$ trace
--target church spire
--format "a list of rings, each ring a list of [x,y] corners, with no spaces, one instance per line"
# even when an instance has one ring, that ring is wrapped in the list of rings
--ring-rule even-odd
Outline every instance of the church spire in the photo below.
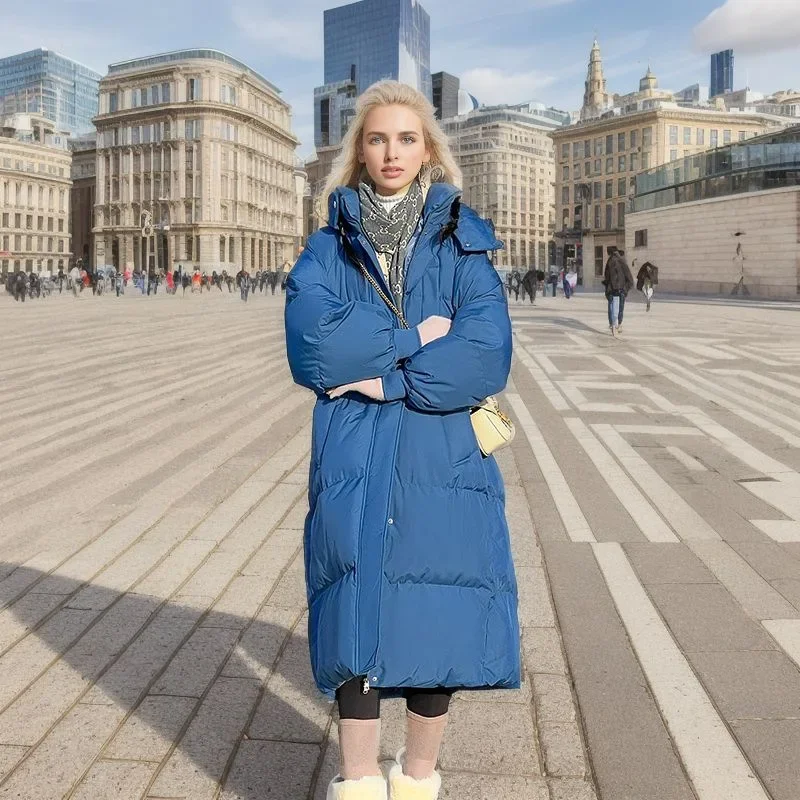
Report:
[[[581,111],[581,120],[596,118],[606,111],[611,105],[610,97],[607,92],[606,81],[603,74],[602,59],[598,41],[595,37],[591,51],[585,87],[584,102]]]

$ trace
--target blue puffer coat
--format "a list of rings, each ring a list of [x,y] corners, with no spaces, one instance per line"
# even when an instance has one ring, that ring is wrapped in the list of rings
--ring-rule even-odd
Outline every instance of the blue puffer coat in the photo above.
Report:
[[[505,293],[486,252],[501,246],[488,226],[473,210],[461,205],[457,229],[442,245],[439,234],[450,219],[458,191],[447,184],[434,184],[428,192],[421,223],[407,263],[403,311],[412,330],[404,330],[357,268],[346,260],[338,231],[341,226],[357,254],[389,294],[373,250],[361,227],[358,193],[342,187],[331,197],[329,226],[315,233],[288,278],[285,318],[288,359],[295,381],[319,394],[314,411],[308,513],[304,538],[312,668],[319,689],[329,695],[350,678],[366,676],[372,687],[518,687],[520,677],[517,590],[504,511],[504,486],[494,458],[482,458],[469,419],[469,408],[505,386],[511,362],[511,332]],[[376,402],[354,392],[331,401],[323,390],[382,375],[386,402]],[[449,334],[421,348],[416,325],[433,314],[453,319]]]

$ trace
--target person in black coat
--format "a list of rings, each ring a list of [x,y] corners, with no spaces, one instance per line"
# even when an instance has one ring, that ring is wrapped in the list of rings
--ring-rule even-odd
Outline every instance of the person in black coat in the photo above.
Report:
[[[646,309],[649,313],[651,306],[651,300],[654,293],[654,287],[658,282],[658,268],[649,261],[644,263],[638,272],[636,284],[638,290],[644,293],[646,300]]]
[[[609,258],[605,267],[603,283],[608,304],[608,311],[609,325],[612,336],[618,336],[623,319],[625,297],[633,286],[633,278],[630,270],[621,252],[615,246],[609,249]]]
[[[535,300],[537,291],[538,281],[536,272],[533,268],[529,268],[522,279],[522,285],[525,291],[528,295],[530,299],[530,303],[533,304]]]

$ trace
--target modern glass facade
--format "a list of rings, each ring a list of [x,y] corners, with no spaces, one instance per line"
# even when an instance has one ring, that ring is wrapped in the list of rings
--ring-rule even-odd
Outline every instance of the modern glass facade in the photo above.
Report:
[[[7,116],[17,113],[32,113],[41,114],[53,122],[58,131],[69,132],[74,135],[93,131],[92,118],[98,114],[98,99],[100,75],[78,63],[47,49],[39,49],[0,59],[0,115]]]
[[[636,179],[636,193],[632,210],[636,212],[729,195],[800,185],[800,141],[740,144],[716,149],[703,154],[694,155],[641,174]]]
[[[340,124],[341,120],[326,118],[325,113],[339,113],[338,101],[325,103],[325,96],[342,95],[338,88],[329,93],[329,87],[346,82],[354,82],[356,97],[377,80],[389,78],[409,84],[423,93],[430,100],[432,96],[430,65],[430,17],[420,4],[412,0],[363,0],[352,4],[324,11],[324,86],[315,90],[315,145],[322,146],[323,138],[331,145],[336,145],[341,140],[333,133],[338,128],[342,136],[346,127]],[[322,136],[327,124],[328,136]]]
[[[734,51],[731,49],[716,53],[711,55],[711,75],[710,98],[724,93],[733,91],[734,79]]]

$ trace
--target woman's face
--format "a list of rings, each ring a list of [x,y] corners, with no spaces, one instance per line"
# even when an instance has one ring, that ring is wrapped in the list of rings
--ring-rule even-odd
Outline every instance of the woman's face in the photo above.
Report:
[[[365,165],[370,177],[374,183],[378,194],[389,195],[404,193],[418,174],[423,164],[429,162],[430,154],[424,141],[422,121],[414,111],[404,105],[390,105],[372,108],[366,117],[360,144],[359,161]]]

